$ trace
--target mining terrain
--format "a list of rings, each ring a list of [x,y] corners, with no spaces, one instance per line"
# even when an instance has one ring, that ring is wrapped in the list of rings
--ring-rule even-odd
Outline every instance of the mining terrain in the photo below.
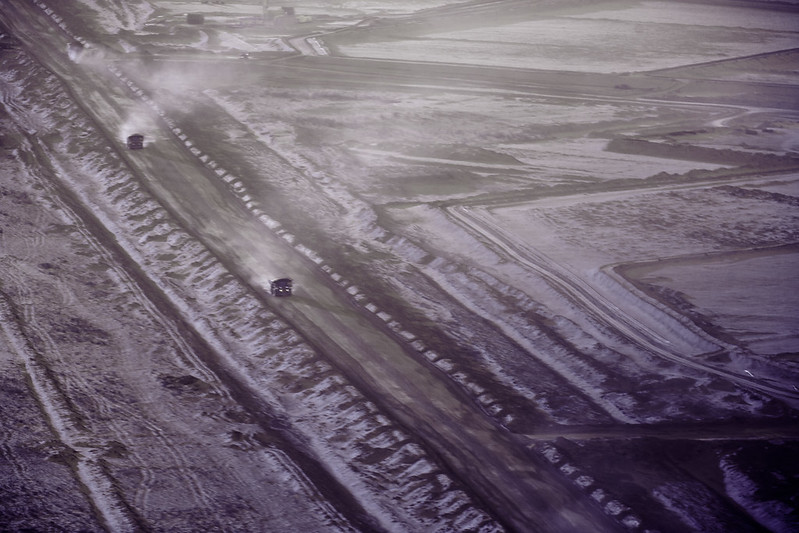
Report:
[[[799,2],[766,0],[716,1],[456,0],[226,1],[4,0],[0,13],[0,531],[668,532],[799,531],[799,185]],[[269,282],[286,276],[294,281],[291,297],[274,296]],[[143,135],[143,148],[127,146],[131,134]]]

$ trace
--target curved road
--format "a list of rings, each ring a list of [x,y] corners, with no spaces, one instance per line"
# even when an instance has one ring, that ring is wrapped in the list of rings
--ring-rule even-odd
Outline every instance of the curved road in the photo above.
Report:
[[[736,384],[793,402],[799,401],[799,395],[792,389],[766,383],[753,377],[732,372],[697,361],[691,354],[681,353],[673,344],[633,317],[628,315],[601,295],[583,280],[559,267],[540,253],[521,245],[480,210],[463,206],[445,209],[451,218],[486,242],[490,243],[515,262],[539,274],[561,293],[577,303],[588,312],[639,346],[665,359],[721,377]],[[733,349],[716,339],[702,339],[708,342],[717,344],[726,349]],[[692,331],[693,336],[700,332]]]

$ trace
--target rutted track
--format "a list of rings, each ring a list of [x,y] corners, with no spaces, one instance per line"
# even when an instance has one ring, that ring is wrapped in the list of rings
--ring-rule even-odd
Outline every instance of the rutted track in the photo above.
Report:
[[[665,359],[718,376],[745,387],[792,401],[799,399],[794,390],[769,384],[750,377],[705,364],[688,354],[676,351],[672,343],[631,317],[622,312],[617,306],[608,301],[577,276],[564,271],[540,253],[523,246],[511,238],[481,210],[464,207],[446,209],[449,216],[490,245],[495,247],[519,264],[542,276],[555,288],[633,342]],[[696,328],[689,329],[689,325],[672,316],[664,316],[663,321],[673,322],[679,327],[685,328],[687,334],[696,337],[705,349],[718,345],[719,349],[734,350],[735,348],[709,336]]]
[[[166,429],[157,409],[154,414],[139,410],[140,405],[146,406],[149,397],[159,397],[159,391],[136,390],[135,379],[131,389],[109,393],[94,373],[82,371],[74,353],[63,354],[64,340],[52,336],[76,335],[80,338],[96,337],[91,342],[110,345],[112,341],[103,330],[80,323],[53,326],[52,307],[46,303],[38,307],[47,284],[54,283],[59,289],[49,297],[59,299],[65,309],[80,308],[81,303],[61,275],[44,276],[28,263],[48,254],[49,239],[38,229],[34,234],[21,245],[26,253],[5,256],[0,266],[4,283],[14,307],[4,302],[3,324],[5,335],[25,364],[39,402],[45,408],[51,424],[64,444],[77,458],[76,471],[107,527],[115,531],[137,530],[162,512],[165,489],[182,487],[180,501],[206,514],[203,521],[215,529],[226,530],[222,515],[213,512],[216,487],[208,486],[204,467],[198,469],[197,458],[188,458],[185,439],[175,436],[173,427]],[[114,282],[114,305],[127,308],[134,315],[143,313],[156,323],[176,349],[177,358],[189,368],[193,379],[207,386],[205,393],[214,397],[218,409],[232,413],[235,400],[198,356],[198,339],[187,334],[186,324],[162,314],[163,300],[155,305],[151,299],[157,293],[138,269],[125,269],[124,255],[92,217],[57,180],[64,175],[52,166],[57,164],[55,155],[35,137],[31,137],[32,144],[17,153],[31,168],[25,175],[31,180],[26,185],[44,191],[45,198],[71,230],[71,238],[80,244],[90,261],[108,268],[106,275]],[[128,462],[140,478],[131,494],[125,494],[117,487],[128,482],[114,477],[104,458],[108,450],[120,445]],[[323,508],[326,504],[314,486],[320,479],[310,479],[288,460],[279,449],[266,450],[272,461],[285,467],[298,476],[293,484],[305,491],[309,502],[315,502]],[[114,361],[131,371],[143,371],[134,361],[127,362],[118,358],[131,355],[107,353],[103,363]],[[331,507],[326,510],[332,522],[347,530],[347,520]],[[268,440],[270,447],[281,440],[275,435]],[[42,211],[33,210],[33,214],[42,223]],[[17,105],[16,113],[29,111]],[[149,298],[142,287],[149,287]],[[140,202],[146,210],[151,204]],[[292,447],[284,442],[284,450]],[[261,421],[271,427],[271,421]]]
[[[82,450],[82,443],[87,441],[89,433],[82,431],[79,426],[71,422],[72,412],[69,401],[60,390],[60,385],[28,344],[25,334],[17,327],[16,314],[4,296],[0,301],[0,324],[4,338],[23,362],[39,403],[46,407],[48,421],[62,443],[71,449],[78,451],[79,458],[75,467],[76,476],[87,492],[94,508],[99,514],[105,526],[114,531],[133,531],[135,522],[113,488],[113,481],[89,454],[90,450]],[[35,332],[42,333],[31,319],[31,306],[25,306],[23,313],[26,326]]]

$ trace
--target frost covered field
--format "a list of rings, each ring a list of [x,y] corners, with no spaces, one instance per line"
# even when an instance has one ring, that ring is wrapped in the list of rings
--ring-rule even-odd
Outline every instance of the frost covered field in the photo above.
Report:
[[[395,59],[463,63],[506,67],[587,72],[627,72],[658,69],[794,48],[796,44],[795,21],[779,12],[761,9],[762,5],[731,6],[720,10],[714,3],[675,7],[672,2],[646,1],[597,6],[584,3],[566,2],[563,8],[545,12],[539,17],[532,8],[517,20],[510,20],[451,31],[426,33],[418,39],[346,45],[341,48],[342,53],[358,57],[375,57]],[[587,62],[586,49],[592,49],[591,57]]]
[[[223,1],[8,0],[0,12],[0,392],[0,531],[799,531],[797,454],[799,392],[799,82],[799,3],[768,1],[387,1]],[[297,290],[291,298],[270,297],[267,282],[278,275],[293,276]],[[126,150],[126,135],[144,133],[144,150]]]

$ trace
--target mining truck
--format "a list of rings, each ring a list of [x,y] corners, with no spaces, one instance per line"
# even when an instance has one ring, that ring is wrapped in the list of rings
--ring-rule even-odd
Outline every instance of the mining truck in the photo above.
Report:
[[[127,144],[128,148],[132,150],[143,149],[144,136],[141,134],[133,134],[127,137]]]
[[[275,279],[270,282],[270,291],[273,296],[282,297],[292,296],[293,283],[292,279],[288,278],[278,278],[280,279]]]

